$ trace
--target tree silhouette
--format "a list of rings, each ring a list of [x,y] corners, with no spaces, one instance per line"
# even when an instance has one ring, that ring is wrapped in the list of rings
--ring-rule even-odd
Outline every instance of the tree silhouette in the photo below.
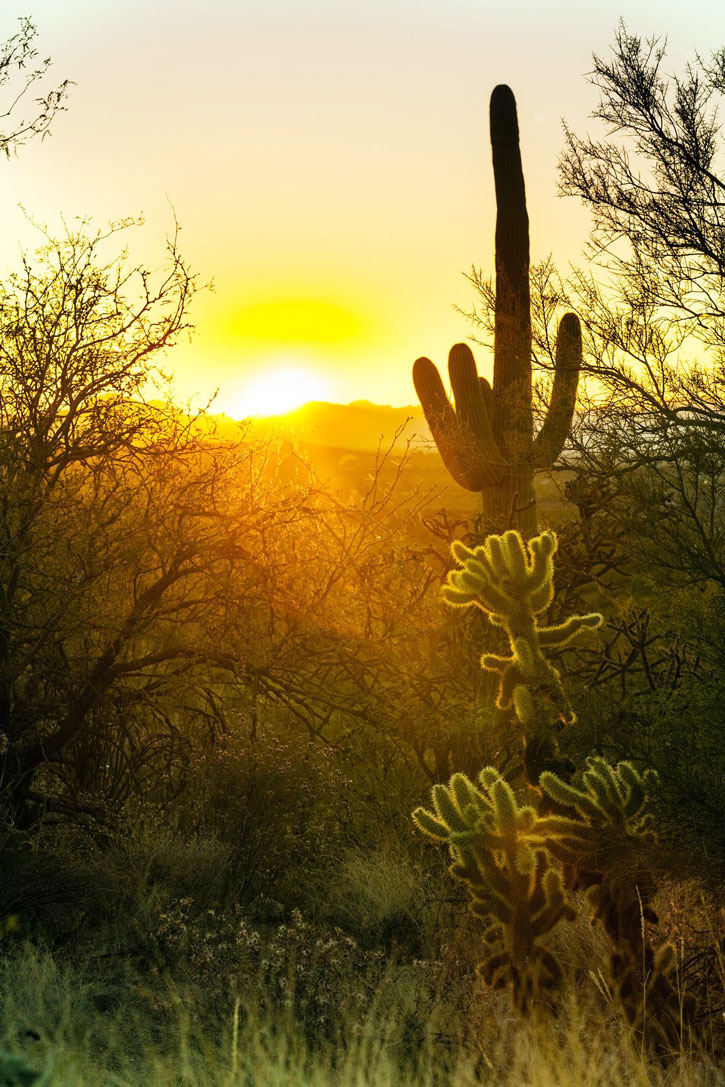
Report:
[[[681,75],[663,76],[662,69],[667,43],[655,37],[645,40],[629,33],[621,22],[609,57],[593,56],[594,68],[589,80],[599,89],[599,102],[593,116],[607,126],[606,138],[578,137],[565,124],[566,146],[560,161],[561,193],[580,197],[593,216],[592,250],[600,261],[623,278],[646,288],[649,299],[722,353],[725,300],[722,286],[725,273],[725,180],[720,173],[723,144],[717,104],[725,92],[725,47],[714,52],[709,62],[698,56]]]
[[[8,94],[0,110],[0,151],[9,154],[35,135],[46,136],[57,112],[65,108],[64,103],[71,81],[65,80],[56,88],[34,99],[34,110],[26,114],[24,107],[28,94],[45,76],[51,65],[50,57],[38,61],[38,52],[34,45],[38,30],[30,18],[24,17],[19,20],[21,29],[0,47],[0,88]]]

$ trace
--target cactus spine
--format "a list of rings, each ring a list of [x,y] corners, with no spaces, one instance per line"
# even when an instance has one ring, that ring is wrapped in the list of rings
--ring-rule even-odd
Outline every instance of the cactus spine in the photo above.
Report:
[[[581,361],[581,331],[577,316],[568,312],[560,322],[556,345],[555,374],[547,417],[535,439],[533,434],[530,297],[529,288],[529,230],[515,100],[509,86],[498,85],[491,95],[490,122],[497,210],[495,242],[496,289],[493,387],[478,374],[473,354],[466,344],[455,344],[449,355],[449,372],[455,407],[449,401],[438,370],[430,359],[421,356],[413,367],[414,385],[443,461],[454,480],[469,490],[482,492],[483,512],[495,524],[509,523],[514,510],[517,524],[526,539],[538,531],[533,478],[535,468],[550,468],[561,452],[571,424]]]

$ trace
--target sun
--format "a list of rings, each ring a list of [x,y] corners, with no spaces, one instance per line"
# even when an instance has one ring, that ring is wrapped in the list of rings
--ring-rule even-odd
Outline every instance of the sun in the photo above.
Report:
[[[243,418],[255,416],[269,416],[283,414],[292,411],[310,401],[329,398],[329,385],[323,376],[311,369],[299,364],[273,365],[250,380],[242,389],[239,396],[237,413]]]

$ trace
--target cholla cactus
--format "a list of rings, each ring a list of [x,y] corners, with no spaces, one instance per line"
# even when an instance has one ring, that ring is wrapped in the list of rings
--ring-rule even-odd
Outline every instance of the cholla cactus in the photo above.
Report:
[[[657,919],[649,904],[656,887],[641,854],[642,842],[654,839],[653,816],[647,809],[647,795],[657,779],[653,771],[638,772],[629,762],[620,762],[615,769],[600,758],[590,758],[578,784],[564,782],[552,773],[542,773],[540,783],[545,794],[560,806],[572,812],[572,818],[551,815],[540,818],[536,827],[550,854],[564,864],[566,883],[586,892],[593,909],[593,919],[604,927],[612,942],[609,983],[634,1029],[646,1036],[650,1046],[665,1053],[679,1047],[684,1025],[694,1012],[694,1001],[677,990],[671,979],[675,964],[674,950],[667,945],[655,951],[646,938],[644,922]]]
[[[485,654],[481,660],[482,668],[499,674],[497,707],[507,709],[512,703],[526,739],[525,763],[530,782],[536,785],[542,770],[559,766],[555,733],[576,719],[557,671],[544,656],[544,649],[564,646],[584,630],[597,627],[603,619],[599,614],[574,615],[561,623],[549,626],[540,623],[539,618],[553,601],[553,556],[558,545],[555,533],[547,531],[525,543],[518,531],[511,530],[500,536],[490,535],[483,545],[472,549],[457,540],[452,546],[453,557],[461,568],[451,572],[441,594],[453,606],[476,605],[484,611],[492,623],[505,631],[510,645],[510,655]]]
[[[448,786],[433,786],[434,814],[421,807],[412,814],[419,828],[433,839],[447,843],[453,861],[449,872],[467,883],[472,897],[471,911],[490,920],[482,936],[487,953],[477,970],[486,985],[493,988],[511,987],[514,1007],[525,1015],[541,995],[558,987],[563,977],[559,963],[545,944],[545,938],[562,919],[571,919],[575,913],[566,900],[561,870],[537,833],[537,814],[533,806],[520,806],[511,787],[493,767],[481,771],[478,789],[462,774],[454,774]]]
[[[568,896],[569,889],[586,889],[594,908],[593,919],[601,921],[614,941],[610,981],[634,1025],[642,1021],[647,999],[659,1003],[658,1022],[673,1025],[672,989],[666,976],[671,960],[670,952],[654,953],[642,944],[642,900],[629,879],[621,887],[611,876],[613,854],[625,862],[631,876],[638,843],[651,835],[652,818],[647,809],[647,794],[655,775],[639,772],[627,761],[611,767],[601,758],[590,758],[578,784],[566,783],[550,772],[541,775],[541,788],[566,814],[541,813],[530,805],[520,805],[512,789],[493,766],[483,769],[476,788],[463,774],[454,774],[448,786],[436,785],[432,791],[434,812],[418,807],[412,817],[426,835],[449,846],[452,862],[449,872],[469,885],[472,912],[489,920],[482,937],[487,953],[477,970],[486,985],[495,989],[510,985],[514,1007],[524,1015],[548,993],[560,987],[563,970],[545,940],[558,923],[575,917]],[[638,985],[643,960],[648,963],[647,977]]]
[[[524,766],[530,786],[530,803],[521,803],[508,783],[494,767],[482,769],[477,786],[462,774],[454,774],[448,786],[433,786],[433,813],[419,807],[412,815],[420,830],[448,846],[452,860],[450,873],[468,884],[472,910],[489,921],[482,937],[487,950],[479,972],[487,986],[510,986],[515,1008],[525,1014],[559,986],[563,972],[546,940],[556,925],[574,916],[568,893],[585,890],[593,909],[593,920],[604,927],[612,943],[610,984],[631,1022],[654,1049],[668,1051],[677,1045],[683,1021],[692,1008],[680,999],[669,978],[674,958],[670,948],[655,952],[646,939],[644,922],[655,917],[649,905],[654,889],[642,848],[653,835],[648,799],[656,776],[625,761],[612,768],[603,758],[591,757],[580,775],[552,771],[561,762],[554,733],[576,719],[558,673],[543,654],[547,648],[564,646],[581,632],[602,622],[598,614],[578,615],[550,627],[539,621],[552,598],[556,534],[546,531],[525,545],[518,531],[509,531],[473,549],[456,542],[451,549],[459,567],[450,573],[442,594],[452,606],[478,605],[509,638],[510,655],[484,655],[481,666],[499,674],[498,707],[513,708],[524,733]]]

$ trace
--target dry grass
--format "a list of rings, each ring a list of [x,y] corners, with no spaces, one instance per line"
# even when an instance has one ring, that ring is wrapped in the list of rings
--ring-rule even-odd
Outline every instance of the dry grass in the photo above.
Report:
[[[402,968],[396,978],[398,1013],[393,1017],[387,994],[361,1023],[349,1016],[334,1041],[312,1046],[291,1018],[260,1014],[251,1000],[231,1002],[216,1031],[202,1028],[191,997],[170,990],[171,1013],[162,1027],[149,1016],[132,985],[123,991],[114,979],[87,981],[79,968],[61,968],[54,957],[25,944],[4,961],[2,971],[2,1048],[24,1056],[31,1068],[48,1074],[48,1083],[60,1087],[282,1087],[721,1087],[723,1076],[707,1056],[693,1050],[666,1066],[648,1062],[623,1024],[605,1009],[570,1001],[558,1019],[543,1026],[519,1023],[509,1014],[505,998],[482,995],[466,1013],[467,1022],[455,1022],[453,1006],[442,996],[440,1004],[426,1005],[430,1013],[413,1048],[403,1021],[415,1011],[417,985],[414,974]]]

